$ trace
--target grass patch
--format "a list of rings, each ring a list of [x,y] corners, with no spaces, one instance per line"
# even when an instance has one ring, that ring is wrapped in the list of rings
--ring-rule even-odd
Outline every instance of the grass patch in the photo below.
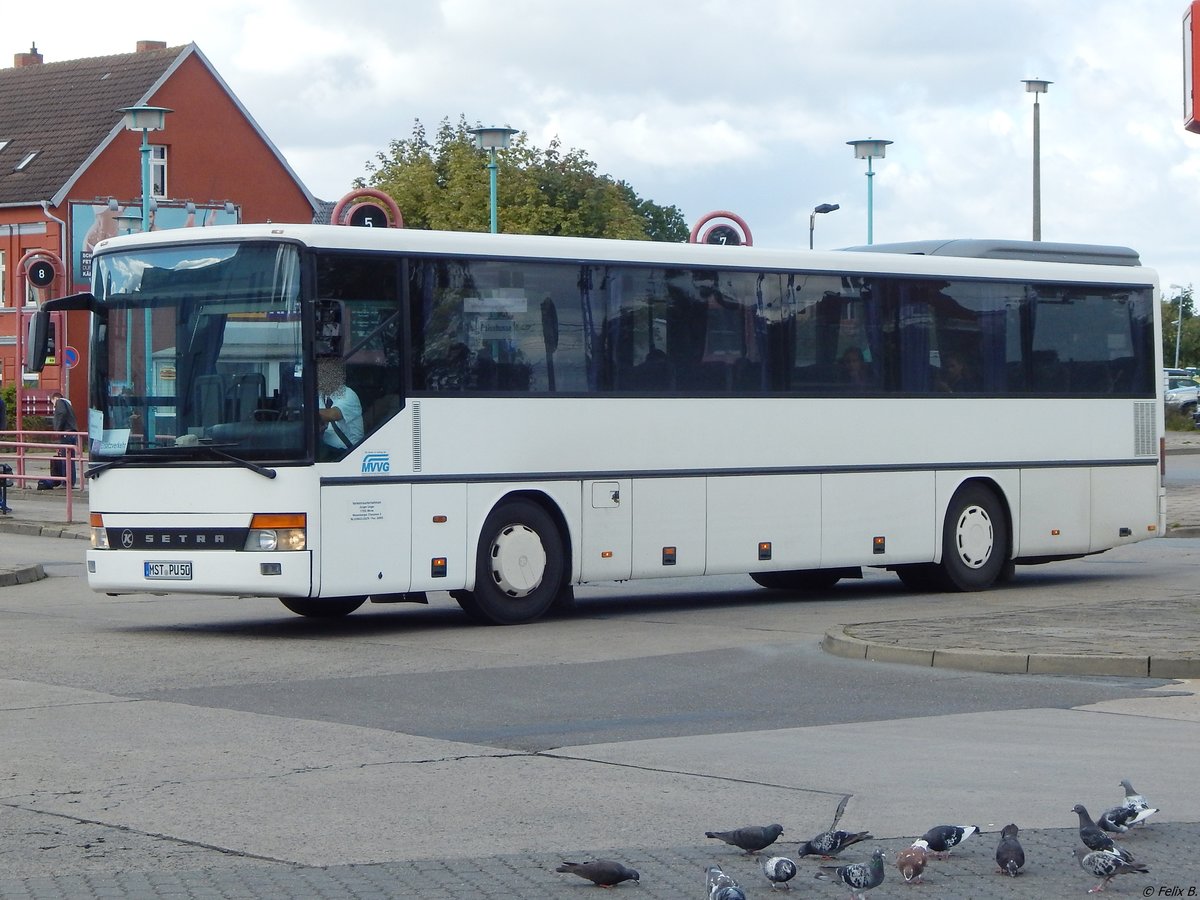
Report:
[[[1192,419],[1190,415],[1185,415],[1177,410],[1167,409],[1165,415],[1165,429],[1168,431],[1182,431],[1191,432],[1196,430]]]

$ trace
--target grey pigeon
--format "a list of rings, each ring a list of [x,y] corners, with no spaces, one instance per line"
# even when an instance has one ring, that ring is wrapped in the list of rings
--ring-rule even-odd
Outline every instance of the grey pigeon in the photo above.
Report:
[[[787,883],[797,874],[797,867],[794,861],[785,857],[778,856],[769,858],[761,864],[766,877],[771,884],[773,889],[781,885],[786,889],[791,888]]]
[[[1008,824],[1002,830],[995,856],[1001,874],[1006,874],[1015,878],[1019,870],[1025,864],[1025,854],[1018,838],[1019,828],[1014,824]]]
[[[616,861],[607,859],[598,859],[586,862],[578,862],[564,861],[555,871],[559,873],[569,873],[591,881],[597,886],[606,887],[611,887],[629,879],[639,883],[640,877],[638,872]]]
[[[839,881],[851,888],[852,895],[862,900],[866,891],[875,888],[884,881],[884,867],[883,862],[885,854],[882,849],[876,849],[873,853],[870,861],[866,863],[854,863],[835,867],[831,866],[819,866],[815,878]]]
[[[902,875],[906,883],[920,883],[922,879],[922,874],[927,865],[928,859],[928,843],[923,839],[918,839],[909,847],[901,851],[897,856],[895,864]]]
[[[766,826],[747,826],[727,831],[711,831],[705,832],[705,837],[718,839],[728,844],[738,847],[748,854],[755,853],[774,843],[783,832],[783,825],[773,824]]]
[[[798,847],[798,855],[802,857],[813,855],[818,855],[824,858],[833,858],[844,848],[858,842],[873,838],[868,831],[853,833],[839,830],[823,832]]]
[[[1094,851],[1107,851],[1115,853],[1129,862],[1133,862],[1133,857],[1128,851],[1121,847],[1092,820],[1086,808],[1080,804],[1076,804],[1071,810],[1079,816],[1079,834],[1082,841],[1087,848]]]
[[[1149,870],[1146,866],[1125,859],[1117,853],[1105,850],[1094,850],[1089,852],[1085,848],[1077,847],[1074,851],[1074,855],[1084,871],[1103,879],[1101,883],[1089,889],[1088,893],[1102,892],[1114,876],[1120,874],[1148,874]]]
[[[746,900],[746,895],[738,883],[718,866],[713,864],[706,871],[706,877],[707,895],[710,900]]]
[[[1135,790],[1128,779],[1123,779],[1120,783],[1125,792],[1125,796],[1124,805],[1137,810],[1150,809],[1149,805],[1145,797]]]
[[[960,845],[973,835],[981,831],[980,826],[944,825],[938,825],[928,830],[923,836],[930,850],[939,858],[947,858],[952,848]]]

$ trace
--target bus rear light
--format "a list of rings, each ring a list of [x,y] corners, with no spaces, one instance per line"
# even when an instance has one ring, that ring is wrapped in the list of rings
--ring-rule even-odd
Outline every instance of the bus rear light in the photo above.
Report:
[[[885,536],[874,536],[872,542],[872,550],[873,554],[884,554],[886,551],[886,540]]]
[[[436,578],[443,578],[447,576],[447,559],[443,557],[431,559],[431,577]]]
[[[106,531],[103,525],[102,513],[91,513],[89,517],[90,533],[90,541],[92,549],[103,550],[111,549],[108,540]]]
[[[770,560],[772,557],[772,542],[759,542],[758,547],[758,560],[763,561]]]
[[[305,550],[307,546],[306,533],[306,515],[302,513],[294,514],[255,514],[252,519],[243,550],[254,552],[299,551]]]

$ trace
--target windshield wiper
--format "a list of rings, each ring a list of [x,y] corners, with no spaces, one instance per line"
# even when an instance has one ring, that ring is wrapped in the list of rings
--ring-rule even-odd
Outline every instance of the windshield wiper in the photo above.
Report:
[[[269,479],[274,479],[277,475],[276,470],[256,463],[227,452],[221,447],[226,446],[238,446],[234,444],[217,445],[201,442],[195,445],[195,449],[204,450],[219,458],[233,462],[253,472]]]
[[[221,446],[237,446],[233,443],[219,446],[207,443],[198,443],[186,449],[207,451],[212,456],[232,462],[268,479],[274,479],[277,475],[276,470],[250,461],[225,451]],[[131,454],[110,461],[90,465],[85,472],[85,477],[96,478],[106,469],[123,466],[135,462],[160,461],[169,463],[174,459],[157,454]]]

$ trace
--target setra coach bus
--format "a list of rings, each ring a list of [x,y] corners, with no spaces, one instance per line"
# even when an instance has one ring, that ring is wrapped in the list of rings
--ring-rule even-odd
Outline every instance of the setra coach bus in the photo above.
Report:
[[[366,602],[424,601],[427,591],[448,590],[471,617],[498,625],[528,622],[571,599],[574,584],[668,576],[745,573],[767,589],[821,591],[872,566],[892,571],[913,590],[977,591],[1011,576],[1015,565],[1079,557],[1162,534],[1166,523],[1160,465],[1163,420],[1158,280],[1132,250],[1107,246],[964,240],[820,251],[263,223],[110,238],[95,250],[91,292],[47,302],[31,322],[29,369],[40,369],[54,312],[88,308],[92,315],[88,410],[91,546],[86,556],[89,585],[105,594],[187,592],[276,598],[301,616],[343,616]]]

